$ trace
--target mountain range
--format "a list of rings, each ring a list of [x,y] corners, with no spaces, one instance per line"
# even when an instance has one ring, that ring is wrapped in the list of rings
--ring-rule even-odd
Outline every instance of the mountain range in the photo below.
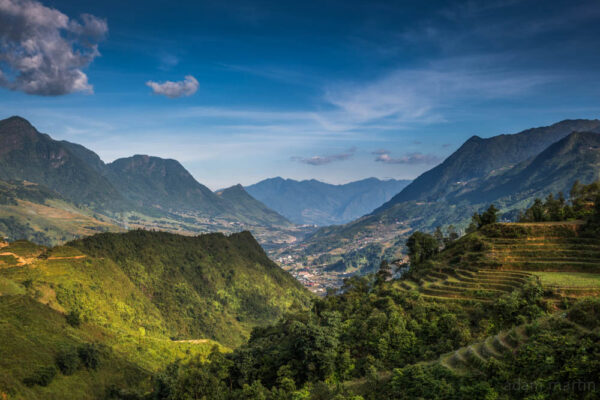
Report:
[[[47,200],[60,200],[68,205],[54,203],[52,207],[61,209],[44,213],[52,216],[67,210],[80,216],[93,216],[110,223],[104,228],[113,230],[115,225],[130,227],[142,227],[190,233],[219,230],[232,232],[246,228],[263,230],[267,228],[293,229],[293,224],[246,193],[240,185],[217,194],[195,180],[193,176],[176,160],[140,155],[118,159],[106,165],[96,153],[80,145],[52,139],[49,135],[38,132],[28,121],[17,116],[0,121],[0,181],[4,181],[3,192],[15,201],[21,200],[18,188],[23,186],[23,182],[47,188],[44,198],[35,204],[48,207]],[[1,233],[11,238],[17,233],[40,231],[42,224],[4,209],[0,214],[0,228],[5,227]],[[50,234],[44,244],[53,244],[60,241]],[[45,231],[56,229],[56,224],[46,223]],[[31,233],[21,238],[36,239]],[[74,238],[80,235],[72,233],[68,238]],[[5,222],[12,216],[10,223]]]
[[[400,257],[406,237],[415,230],[433,231],[436,227],[454,224],[458,229],[466,227],[472,214],[481,211],[493,202],[500,210],[504,220],[514,220],[519,212],[529,206],[535,198],[563,192],[567,196],[574,182],[589,183],[600,178],[600,120],[566,120],[547,127],[534,128],[512,135],[500,135],[485,139],[475,136],[468,140],[441,164],[421,175],[389,201],[370,214],[342,226],[322,228],[306,239],[301,248],[288,249],[288,253],[298,253],[303,257],[327,259],[331,263],[337,261],[330,257],[324,258],[323,254],[341,254],[368,249],[371,254],[374,243],[386,249],[387,256]],[[371,260],[375,265],[379,260]]]
[[[340,185],[335,185],[321,182],[315,179],[299,181],[278,177],[267,179],[245,188],[248,193],[271,208],[295,223],[300,224],[311,224],[321,226],[346,223],[369,213],[389,200],[409,184],[410,180],[380,180],[376,178],[371,178]]]

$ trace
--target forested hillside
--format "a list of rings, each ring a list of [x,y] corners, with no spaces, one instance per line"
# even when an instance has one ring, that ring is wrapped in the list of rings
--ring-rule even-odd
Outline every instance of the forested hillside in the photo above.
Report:
[[[0,243],[0,329],[4,340],[0,340],[0,392],[15,398],[71,398],[86,399],[111,398],[114,389],[150,391],[150,376],[177,359],[196,355],[204,359],[214,345],[222,351],[245,342],[253,328],[276,322],[287,310],[304,310],[311,297],[297,281],[270,261],[253,237],[247,232],[232,235],[210,234],[197,237],[186,237],[162,232],[132,231],[124,234],[106,233],[71,242],[65,246],[47,248],[23,241]]]
[[[200,396],[213,399],[401,399],[408,398],[441,399],[527,399],[535,398],[593,399],[598,397],[597,377],[600,372],[598,361],[600,337],[600,303],[597,296],[600,291],[600,243],[595,233],[600,220],[600,208],[587,202],[580,210],[576,202],[562,206],[574,209],[573,221],[549,221],[542,223],[498,224],[496,208],[490,206],[484,214],[474,215],[470,233],[463,237],[414,233],[407,244],[410,251],[410,265],[396,265],[404,276],[392,280],[393,267],[384,262],[376,274],[348,279],[338,293],[314,301],[311,311],[291,313],[272,327],[256,329],[249,342],[227,355],[211,354],[209,363],[196,360],[172,365],[159,380],[155,397],[165,399]],[[597,185],[590,185],[598,199]],[[186,382],[195,382],[197,386],[189,387]]]

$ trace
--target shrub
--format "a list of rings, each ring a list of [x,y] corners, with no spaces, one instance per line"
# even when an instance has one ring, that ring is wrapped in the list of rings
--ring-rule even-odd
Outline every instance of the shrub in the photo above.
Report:
[[[69,348],[61,351],[57,354],[56,359],[56,364],[60,371],[65,375],[70,375],[74,373],[78,369],[80,365],[80,359],[77,350],[73,348]]]
[[[53,365],[49,366],[42,367],[38,369],[31,375],[23,380],[23,383],[27,386],[31,387],[37,385],[41,386],[45,386],[49,385],[57,374],[57,369]]]
[[[73,327],[78,328],[81,324],[81,316],[79,311],[77,310],[72,310],[66,315],[66,319],[67,323]]]
[[[95,369],[98,367],[100,360],[100,352],[97,346],[94,344],[87,343],[79,347],[77,351],[80,359],[82,363],[86,368],[91,369]]]
[[[572,321],[589,329],[594,329],[600,325],[599,321],[600,317],[600,299],[594,298],[590,298],[582,300],[575,304],[568,314],[568,318]]]

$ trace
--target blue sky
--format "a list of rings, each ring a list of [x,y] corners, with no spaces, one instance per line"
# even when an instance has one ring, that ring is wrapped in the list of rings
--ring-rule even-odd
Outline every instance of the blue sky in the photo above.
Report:
[[[372,176],[383,178],[414,178],[446,157],[472,135],[490,136],[548,124],[569,118],[599,118],[600,106],[600,1],[384,1],[111,1],[42,1],[2,0],[0,9],[0,118],[19,114],[53,137],[80,143],[97,152],[106,161],[134,154],[148,154],[178,159],[199,181],[215,189],[238,183],[247,184],[275,176],[340,183]],[[23,60],[23,37],[40,41],[32,56]],[[43,26],[33,32],[32,23]],[[54,67],[65,70],[56,76]],[[34,57],[39,51],[44,62]]]

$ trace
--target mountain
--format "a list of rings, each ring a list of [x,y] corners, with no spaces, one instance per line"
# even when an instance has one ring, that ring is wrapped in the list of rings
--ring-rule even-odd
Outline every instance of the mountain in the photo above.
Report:
[[[464,190],[453,197],[459,200],[466,199],[471,202],[498,202],[502,205],[511,205],[522,200],[537,197],[541,198],[550,193],[554,194],[561,191],[567,196],[569,190],[577,180],[583,183],[590,183],[600,178],[600,134],[592,132],[574,132],[563,139],[551,145],[539,154],[498,175],[492,175],[473,187],[467,186]]]
[[[314,180],[299,181],[277,177],[265,180],[245,188],[249,194],[294,222],[300,224],[328,225],[345,223],[371,212],[390,199],[407,185],[411,181],[403,180],[381,180],[372,178],[341,185],[333,185]]]
[[[157,208],[166,211],[177,211],[182,212],[191,211],[208,215],[215,215],[226,212],[223,205],[210,189],[197,182],[187,170],[177,160],[165,159],[143,155],[136,155],[131,157],[118,159],[107,165],[107,177],[118,189],[123,195],[139,207],[148,208]]]
[[[393,258],[402,256],[401,252],[408,235],[415,230],[431,231],[440,226],[454,225],[458,228],[465,228],[473,212],[480,212],[493,202],[500,209],[504,219],[514,220],[520,211],[530,206],[534,198],[562,192],[567,195],[576,179],[586,184],[600,178],[600,134],[600,120],[564,121],[546,128],[537,128],[512,135],[504,135],[487,139],[470,139],[458,150],[439,166],[423,174],[387,203],[372,213],[342,226],[322,228],[306,239],[302,244],[287,250],[287,255],[323,260],[322,266],[327,267],[344,260],[347,270],[351,270],[348,263],[337,254],[371,254],[369,265],[361,266],[362,271],[376,266],[379,260],[372,257],[374,246],[381,247],[380,257]],[[593,128],[591,132],[565,132],[576,127]],[[515,152],[519,155],[508,155],[503,152]],[[541,140],[546,146],[539,151]],[[471,158],[480,161],[471,165]],[[343,266],[338,266],[338,270],[345,272]],[[518,160],[532,153],[528,158]]]
[[[70,144],[53,140],[47,135],[40,133],[25,119],[18,117],[11,117],[0,122],[0,180],[24,180],[41,184],[69,199],[75,203],[86,205],[97,210],[120,210],[127,205],[125,200],[108,179],[100,174],[89,164],[77,156]]]
[[[600,131],[600,120],[565,120],[547,127],[532,128],[516,134],[504,134],[485,139],[475,136],[466,141],[462,146],[441,164],[426,172],[417,178],[408,186],[380,208],[382,210],[402,202],[414,200],[430,201],[439,199],[449,192],[473,179],[485,177],[489,174],[514,165],[536,155],[553,143],[576,131]]]
[[[274,246],[296,240],[304,234],[283,217],[250,196],[237,190],[230,191],[224,196],[219,196],[200,183],[176,160],[140,155],[124,158],[105,164],[97,154],[81,145],[64,141],[57,141],[39,132],[25,118],[11,117],[0,122],[0,195],[11,198],[11,205],[0,206],[0,233],[12,239],[24,238],[48,245],[60,243],[83,235],[106,230],[121,230],[117,227],[156,229],[188,234],[215,231],[232,232],[249,229],[264,243]],[[31,198],[33,193],[31,184],[45,196]],[[21,198],[22,193],[30,198]]]
[[[224,351],[247,340],[253,328],[274,323],[289,310],[299,311],[307,307],[311,296],[294,278],[271,261],[249,232],[226,235],[216,233],[190,237],[161,232],[131,231],[126,233],[103,233],[53,248],[47,248],[23,241],[0,243],[0,336],[0,399],[5,392],[13,399],[67,399],[142,398],[111,395],[112,386],[151,390],[150,377],[170,363],[185,357],[206,358],[213,347]]]
[[[241,221],[246,223],[253,224],[261,223],[265,225],[280,226],[288,226],[292,223],[281,215],[269,208],[264,204],[252,197],[240,184],[219,191],[215,194],[226,203],[229,211],[236,214]]]

